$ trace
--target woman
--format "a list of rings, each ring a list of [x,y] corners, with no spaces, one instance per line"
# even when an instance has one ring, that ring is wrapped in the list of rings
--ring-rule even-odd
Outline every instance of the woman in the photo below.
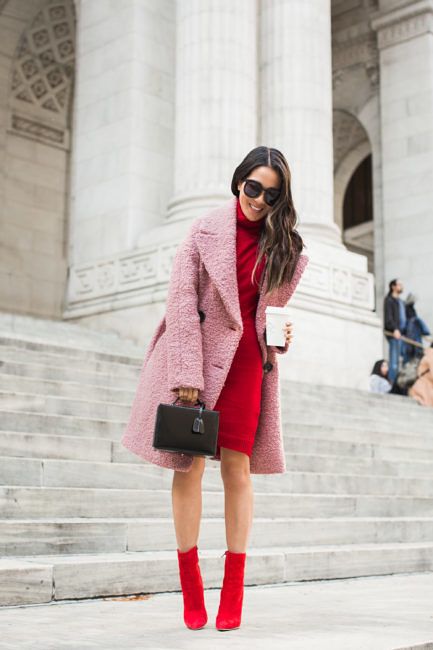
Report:
[[[408,391],[409,396],[416,400],[420,405],[433,407],[433,342],[430,347],[425,349],[423,356],[420,361],[418,366],[417,373],[418,378],[411,388]]]
[[[172,501],[180,580],[183,595],[185,624],[192,629],[203,628],[207,620],[197,546],[202,506],[201,483],[206,458],[156,450],[152,446],[155,415],[158,404],[172,402],[175,394],[183,401],[195,403],[198,396],[211,409],[220,411],[220,421],[216,459],[220,461],[225,497],[226,552],[224,574],[216,625],[220,631],[240,627],[247,543],[252,522],[253,496],[250,473],[284,473],[285,466],[280,413],[277,353],[286,353],[292,338],[292,323],[285,323],[285,347],[277,348],[266,344],[265,309],[267,305],[284,306],[292,295],[308,262],[308,257],[301,254],[304,244],[295,227],[297,219],[291,193],[291,177],[286,158],[276,149],[261,146],[250,151],[234,172],[231,187],[233,198],[194,221],[188,235],[175,254],[168,291],[166,313],[157,327],[146,353],[130,418],[121,443],[146,460],[173,469]]]
[[[388,379],[388,372],[389,368],[388,363],[384,358],[375,362],[370,377],[369,388],[371,392],[378,393],[387,393],[391,391],[392,387],[391,383]]]

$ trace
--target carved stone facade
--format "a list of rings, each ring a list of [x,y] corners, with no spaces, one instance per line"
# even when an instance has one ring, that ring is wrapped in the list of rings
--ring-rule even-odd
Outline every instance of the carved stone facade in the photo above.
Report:
[[[73,92],[75,72],[75,8],[73,0],[9,0],[2,5],[0,16],[0,66],[2,71],[0,89],[0,208],[1,232],[0,277],[1,309],[62,319],[64,309],[68,270],[67,242],[69,238],[68,230],[69,158]]]
[[[235,3],[209,0],[160,0],[152,6],[139,0],[126,0],[118,5],[87,0],[12,0],[0,2],[0,29],[4,48],[2,64],[7,85],[0,86],[0,162],[8,174],[0,176],[1,216],[6,235],[0,281],[3,291],[2,308],[79,321],[103,329],[108,326],[145,345],[163,309],[173,256],[192,219],[229,197],[232,172],[246,152],[258,144],[277,147],[285,153],[291,166],[295,204],[311,262],[291,303],[298,336],[289,359],[281,363],[283,376],[305,380],[363,386],[374,361],[384,353],[381,325],[383,291],[391,276],[401,276],[408,288],[420,294],[423,314],[433,322],[433,308],[423,297],[429,295],[424,275],[433,271],[421,238],[433,233],[427,198],[431,180],[432,50],[432,1],[428,0],[242,0]],[[373,219],[347,229],[342,221],[347,188],[357,169],[370,156],[372,163]],[[413,227],[411,250],[421,250],[422,266],[417,266],[414,252],[404,257],[405,232],[396,193]],[[412,205],[401,192],[405,186],[412,194]]]
[[[75,27],[74,4],[68,0],[50,0],[39,11],[21,37],[15,53],[10,90],[11,100],[10,127],[13,131],[55,146],[69,147],[69,119],[75,60]]]

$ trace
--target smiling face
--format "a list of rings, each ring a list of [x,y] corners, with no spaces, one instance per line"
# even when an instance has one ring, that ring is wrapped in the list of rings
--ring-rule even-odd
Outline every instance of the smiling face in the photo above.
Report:
[[[245,216],[252,221],[256,221],[265,217],[269,212],[271,207],[266,204],[263,192],[258,198],[249,198],[244,192],[245,180],[238,183],[240,205]],[[274,188],[278,189],[280,186],[280,179],[277,172],[273,168],[266,166],[259,166],[248,174],[248,178],[260,182],[265,190],[269,188]]]

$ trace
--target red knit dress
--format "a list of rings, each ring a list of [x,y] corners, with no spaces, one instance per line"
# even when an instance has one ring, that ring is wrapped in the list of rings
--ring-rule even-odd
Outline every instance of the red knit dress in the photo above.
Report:
[[[255,273],[256,284],[252,284],[251,275],[257,256],[260,234],[264,225],[264,218],[254,222],[247,218],[243,212],[238,198],[237,205],[236,234],[236,254],[237,278],[241,313],[243,324],[243,332],[224,385],[213,410],[220,412],[216,458],[220,458],[220,447],[224,447],[242,452],[251,457],[260,411],[263,370],[262,355],[255,328],[255,317],[259,294],[258,282],[266,262],[262,260]]]

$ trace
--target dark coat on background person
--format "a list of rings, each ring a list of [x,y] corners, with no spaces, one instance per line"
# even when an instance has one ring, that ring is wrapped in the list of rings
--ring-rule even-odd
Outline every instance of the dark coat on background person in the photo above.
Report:
[[[397,298],[395,298],[389,293],[384,300],[384,329],[392,332],[397,329],[400,330],[400,318],[399,303]]]
[[[175,397],[172,391],[182,386],[200,389],[200,399],[212,410],[226,379],[243,331],[236,272],[236,196],[194,221],[186,238],[178,248],[173,263],[167,298],[166,313],[157,326],[146,352],[128,422],[121,439],[121,444],[145,460],[167,468],[186,472],[191,469],[193,458],[186,454],[155,449],[152,445],[156,411],[159,403],[171,403]],[[286,467],[282,433],[279,388],[278,355],[288,351],[288,344],[280,348],[267,344],[265,332],[267,305],[284,307],[293,294],[309,261],[308,255],[300,254],[292,279],[267,294],[265,286],[261,286],[255,320],[257,337],[262,352],[263,370],[260,414],[250,461],[250,473],[285,473]]]

